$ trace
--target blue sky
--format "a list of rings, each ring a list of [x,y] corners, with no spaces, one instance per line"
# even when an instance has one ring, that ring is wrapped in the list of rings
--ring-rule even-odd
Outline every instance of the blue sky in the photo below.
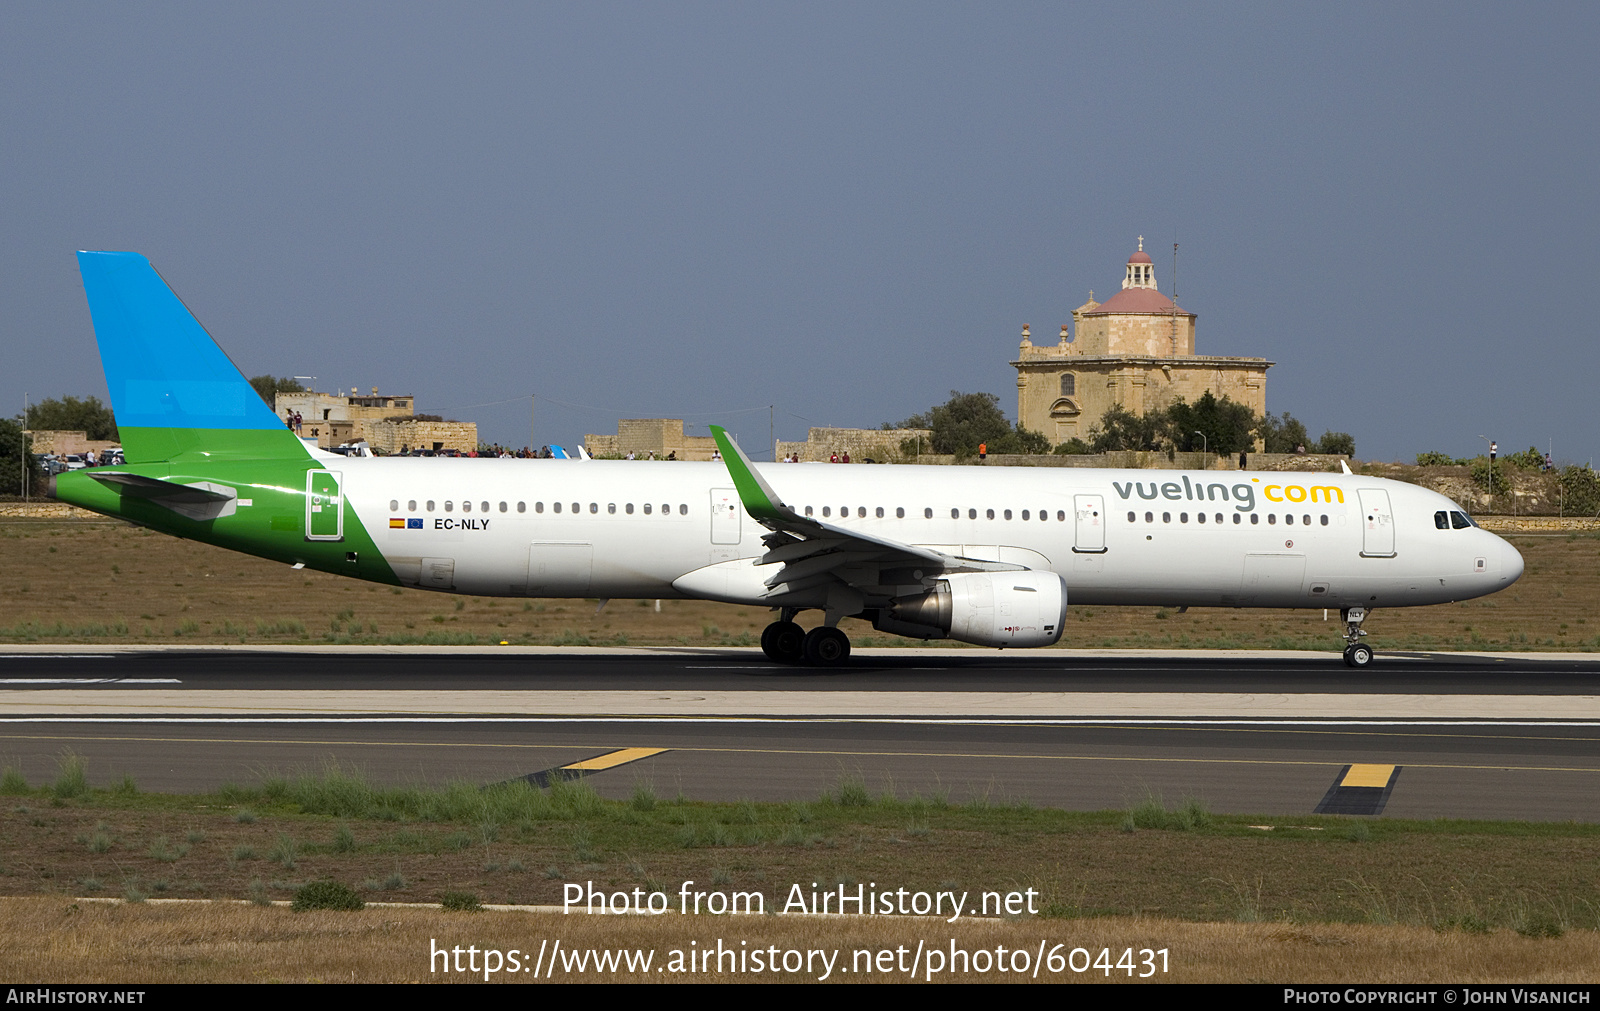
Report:
[[[921,411],[956,390],[993,392],[1015,410],[1013,358],[1022,323],[1049,337],[1088,293],[1112,293],[1139,233],[1170,293],[1172,241],[1181,242],[1178,300],[1198,315],[1200,352],[1269,357],[1268,409],[1355,435],[1359,457],[1404,460],[1428,448],[1468,456],[1489,436],[1508,449],[1534,444],[1581,463],[1600,453],[1592,392],[1600,360],[1590,323],[1597,263],[1596,92],[1590,67],[1600,14],[1593,5],[533,4],[16,4],[0,43],[2,329],[0,411],[19,412],[24,395],[105,394],[73,250],[134,249],[148,256],[247,374],[317,375],[317,384],[417,394],[420,409],[478,421],[483,437],[521,445],[530,439],[528,395],[537,394],[537,441],[570,443],[638,415],[725,423],[753,448],[765,445],[771,403],[780,437],[802,437],[807,424],[873,426]]]

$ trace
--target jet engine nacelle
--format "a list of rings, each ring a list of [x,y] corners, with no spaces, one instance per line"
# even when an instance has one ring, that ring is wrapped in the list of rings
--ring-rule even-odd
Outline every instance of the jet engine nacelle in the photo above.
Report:
[[[978,645],[998,647],[1036,647],[1053,645],[1061,637],[1068,598],[1065,581],[1054,572],[1032,571],[954,574],[939,580],[928,593],[897,598],[886,611],[879,611],[873,623],[877,630],[921,638],[947,637]]]

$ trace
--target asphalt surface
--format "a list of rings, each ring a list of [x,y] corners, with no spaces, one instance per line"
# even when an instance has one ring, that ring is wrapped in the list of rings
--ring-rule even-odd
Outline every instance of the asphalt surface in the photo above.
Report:
[[[860,656],[845,670],[820,672],[774,667],[753,650],[500,653],[229,652],[0,655],[0,764],[17,764],[31,783],[47,781],[66,749],[88,758],[91,780],[108,783],[131,773],[144,789],[184,792],[340,764],[385,782],[491,782],[552,772],[577,762],[638,748],[581,774],[604,795],[625,796],[643,781],[660,794],[716,799],[788,800],[813,797],[847,777],[861,776],[873,790],[1087,809],[1123,808],[1153,792],[1172,804],[1192,795],[1214,810],[1282,818],[1312,813],[1350,768],[1389,778],[1380,812],[1389,816],[1600,821],[1600,662],[1435,655],[1386,656],[1374,668],[1352,672],[1335,656],[1084,656],[1062,651],[999,654],[983,650]]]

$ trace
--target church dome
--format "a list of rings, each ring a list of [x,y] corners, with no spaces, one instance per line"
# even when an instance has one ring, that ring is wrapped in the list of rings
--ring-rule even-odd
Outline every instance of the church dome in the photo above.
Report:
[[[1128,264],[1151,264],[1153,262],[1149,255],[1141,250],[1129,256]]]

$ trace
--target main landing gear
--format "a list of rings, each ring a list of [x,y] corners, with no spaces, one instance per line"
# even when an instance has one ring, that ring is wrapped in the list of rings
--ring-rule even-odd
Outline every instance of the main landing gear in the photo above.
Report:
[[[833,667],[846,663],[850,653],[850,643],[848,637],[836,627],[824,625],[807,632],[792,620],[794,615],[786,610],[781,619],[768,625],[762,632],[761,645],[763,651],[769,659],[782,664]]]
[[[1344,636],[1347,642],[1343,655],[1345,664],[1353,668],[1365,668],[1373,663],[1374,651],[1359,639],[1369,634],[1360,627],[1368,615],[1367,609],[1363,607],[1352,607],[1342,610],[1341,617],[1347,627]]]

